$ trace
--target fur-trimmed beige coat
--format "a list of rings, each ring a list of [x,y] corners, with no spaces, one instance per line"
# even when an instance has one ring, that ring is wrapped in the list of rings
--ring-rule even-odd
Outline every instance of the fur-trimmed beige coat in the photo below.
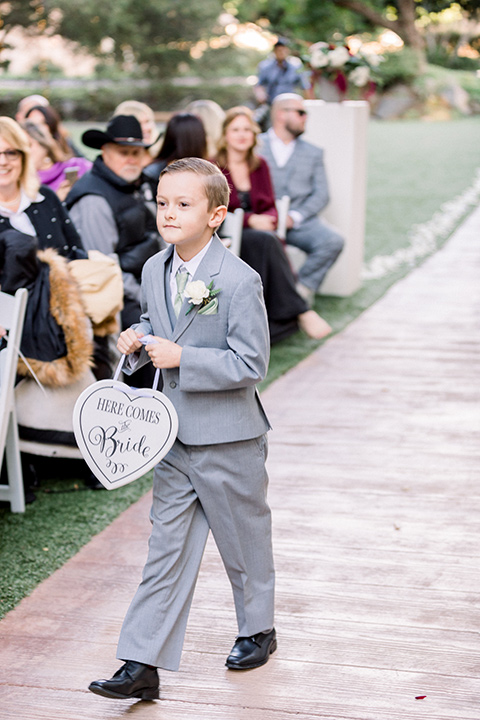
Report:
[[[64,333],[68,353],[63,357],[48,362],[27,358],[29,364],[39,381],[46,386],[62,387],[69,384],[82,377],[92,365],[93,345],[93,335],[90,322],[86,314],[77,283],[70,274],[67,260],[61,256],[52,247],[38,252],[39,261],[49,264],[50,293],[50,312]],[[24,361],[20,358],[18,366],[18,374],[31,377],[32,373]]]

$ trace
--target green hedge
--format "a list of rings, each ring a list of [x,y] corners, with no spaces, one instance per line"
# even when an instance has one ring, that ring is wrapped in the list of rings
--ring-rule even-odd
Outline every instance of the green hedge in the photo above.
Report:
[[[410,48],[405,48],[399,51],[384,53],[384,60],[375,71],[378,78],[378,84],[385,90],[399,83],[411,84],[419,74],[419,58],[415,51]]]
[[[247,86],[234,84],[226,86],[220,86],[206,82],[192,86],[183,86],[167,83],[153,82],[147,86],[142,86],[134,79],[118,79],[99,84],[95,88],[94,83],[86,81],[73,88],[63,88],[58,86],[30,89],[25,88],[4,90],[0,98],[0,115],[14,116],[19,100],[29,94],[38,93],[45,95],[65,120],[92,121],[103,121],[111,115],[115,107],[124,100],[133,99],[145,102],[156,111],[175,111],[181,109],[194,99],[213,98],[223,107],[229,107],[239,104],[250,104],[253,98],[251,88]]]

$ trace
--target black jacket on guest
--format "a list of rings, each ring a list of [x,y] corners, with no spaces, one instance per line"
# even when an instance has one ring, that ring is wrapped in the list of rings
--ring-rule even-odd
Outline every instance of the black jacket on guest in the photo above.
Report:
[[[87,258],[79,236],[64,206],[55,193],[45,186],[41,186],[39,196],[24,211],[33,225],[35,235],[24,233],[13,227],[8,217],[0,216],[0,286],[2,291],[13,295],[20,288],[27,288],[28,294],[21,345],[22,353],[30,360],[30,364],[41,381],[49,385],[63,385],[72,381],[88,369],[91,352],[90,333],[86,316],[76,284],[69,274],[67,267],[67,260]],[[29,372],[25,367],[21,373],[28,376]],[[19,373],[23,368],[21,360],[19,364]]]
[[[39,192],[43,199],[34,200],[25,211],[35,229],[39,251],[48,248],[53,248],[61,255],[69,259],[78,259],[87,257],[79,235],[64,205],[53,191],[45,186],[41,186]],[[7,217],[0,216],[0,234],[13,227]]]
[[[102,157],[98,155],[91,170],[84,175],[77,181],[67,197],[66,202],[69,209],[85,195],[98,195],[106,199],[112,210],[118,230],[119,238],[116,250],[121,268],[125,272],[132,273],[140,282],[144,261],[160,250],[160,237],[157,230],[154,215],[147,205],[143,194],[140,188],[143,177],[136,183],[129,183],[118,176],[105,165]]]

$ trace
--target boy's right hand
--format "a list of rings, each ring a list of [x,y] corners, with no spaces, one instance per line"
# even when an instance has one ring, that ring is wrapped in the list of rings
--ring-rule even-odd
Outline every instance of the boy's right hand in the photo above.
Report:
[[[139,350],[142,346],[142,344],[139,340],[139,337],[142,337],[142,333],[138,336],[132,328],[129,328],[120,334],[117,343],[117,348],[120,353],[127,355]]]

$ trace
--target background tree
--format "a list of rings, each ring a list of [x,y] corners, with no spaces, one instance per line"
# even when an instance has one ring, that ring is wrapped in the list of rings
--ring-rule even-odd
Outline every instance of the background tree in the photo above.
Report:
[[[190,49],[200,40],[207,40],[221,30],[218,25],[218,19],[223,9],[222,0],[204,0],[200,3],[184,0],[80,0],[26,0],[19,2],[0,3],[0,12],[6,29],[16,25],[28,28],[31,33],[57,33],[69,40],[76,42],[93,54],[104,60],[123,65],[127,64],[130,70],[137,67],[153,75],[176,70],[180,62],[191,63]]]
[[[400,36],[406,45],[423,54],[425,47],[425,39],[416,22],[419,18],[433,12],[437,13],[453,5],[460,6],[467,14],[476,15],[480,8],[480,0],[456,0],[456,3],[446,0],[331,0],[331,2],[320,2],[316,0],[251,0],[247,3],[242,0],[231,0],[240,20],[260,20],[265,17],[273,31],[291,37],[313,41],[330,38],[336,31],[344,35],[359,33],[367,30],[372,31],[379,27],[390,29]]]
[[[8,43],[8,33],[15,27],[23,27],[28,32],[32,34],[37,34],[45,30],[46,24],[44,9],[40,0],[32,0],[29,2],[23,2],[16,0],[9,2],[0,2],[0,66],[6,67],[9,64],[3,61],[2,51],[10,47]]]
[[[359,15],[336,7],[333,2],[319,2],[319,0],[248,0],[231,0],[228,7],[233,8],[238,20],[242,22],[256,22],[263,26],[267,20],[270,31],[286,36],[293,40],[315,41],[328,39],[336,32],[340,32],[344,35],[358,33],[371,28],[371,24]]]
[[[20,25],[30,33],[58,34],[77,43],[100,58],[106,64],[115,65],[147,75],[161,77],[178,75],[179,67],[188,68],[199,56],[191,50],[202,45],[207,51],[215,36],[223,36],[223,29],[219,24],[219,16],[225,11],[234,14],[239,22],[256,22],[274,33],[286,35],[302,44],[331,39],[338,33],[347,35],[387,28],[398,34],[404,42],[423,57],[425,50],[425,37],[416,20],[454,5],[460,6],[466,14],[478,14],[480,0],[458,0],[454,3],[444,0],[331,0],[327,3],[316,0],[212,0],[197,2],[191,0],[66,0],[0,0],[0,51],[9,29]],[[235,47],[229,51],[224,44],[223,51],[213,52],[210,64],[223,72],[235,56]],[[201,62],[195,68],[201,71]]]
[[[416,22],[422,14],[433,12],[439,12],[455,4],[469,13],[477,13],[480,7],[480,0],[458,0],[454,3],[444,0],[383,0],[370,2],[366,0],[332,0],[337,7],[344,8],[358,14],[369,22],[373,26],[380,26],[394,31],[403,41],[406,45],[421,53],[425,51],[425,38],[418,28]]]

